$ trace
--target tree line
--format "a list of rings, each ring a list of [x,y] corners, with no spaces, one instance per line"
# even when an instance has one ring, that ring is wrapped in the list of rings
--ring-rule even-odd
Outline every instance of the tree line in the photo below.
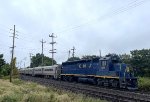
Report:
[[[32,56],[30,66],[28,66],[32,68],[33,67],[44,66],[48,66],[52,65],[52,58],[50,58],[46,56],[44,56],[44,54],[37,53],[35,56]],[[53,62],[55,65],[57,63],[54,59]],[[43,66],[42,63],[42,56],[43,58]]]
[[[150,77],[150,49],[144,49],[140,50],[136,50],[130,51],[130,54],[124,54],[120,55],[116,54],[109,54],[105,56],[115,56],[115,58],[117,58],[119,62],[122,62],[128,64],[132,67],[134,71],[136,76],[143,76]],[[34,56],[32,56],[31,61],[31,63],[29,67],[28,65],[28,68],[31,67],[45,66],[49,66],[52,65],[52,58],[50,58],[39,53],[38,53]],[[0,54],[0,76],[5,76],[9,75],[10,71],[10,64],[5,61],[3,57],[3,54]],[[89,55],[85,55],[80,58],[78,57],[72,57],[67,60],[67,61],[71,61],[85,59],[89,59],[98,57],[100,56],[92,55],[93,56]],[[15,64],[16,64],[16,58],[14,58],[13,61],[13,73],[15,74],[19,73],[18,72],[17,68],[18,69]],[[54,64],[58,64],[57,63],[54,59]],[[42,63],[42,55],[43,57],[43,66]]]
[[[121,59],[124,63],[130,64],[133,68],[136,75],[139,76],[145,76],[150,77],[150,49],[143,49],[141,50],[136,50],[130,51],[130,54],[127,54],[119,55]]]

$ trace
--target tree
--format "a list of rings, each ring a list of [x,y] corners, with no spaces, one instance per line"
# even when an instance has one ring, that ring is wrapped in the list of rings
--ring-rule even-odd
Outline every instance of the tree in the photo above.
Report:
[[[119,55],[112,53],[113,54],[110,53],[106,55],[106,57],[110,57],[113,63],[118,63],[122,62],[119,56]]]
[[[78,57],[71,57],[66,61],[73,61],[80,60],[80,58]]]
[[[1,73],[0,71],[1,76],[8,76],[10,73],[10,65],[8,63],[4,65],[1,67]]]
[[[0,54],[0,76],[8,76],[10,73],[10,69],[11,65],[10,67],[11,63],[10,65],[7,63],[5,63],[5,60],[3,58],[3,54]],[[18,75],[18,69],[16,67],[16,57],[15,57],[12,62],[13,70],[12,68],[13,72],[13,75]]]
[[[8,63],[7,64],[3,58],[3,54],[0,54],[0,76],[6,76],[10,74],[10,65]]]
[[[99,57],[100,56],[92,55],[84,55],[84,57],[83,55],[81,59],[91,59]]]
[[[126,54],[119,55],[120,58],[123,63],[127,64],[131,64],[131,55],[127,54]]]
[[[0,54],[0,76],[4,75],[3,74],[3,67],[1,66],[5,65],[5,60],[3,58],[3,54]]]
[[[3,58],[3,54],[0,54],[0,68],[5,64],[5,60]]]
[[[39,53],[36,54],[36,55],[31,58],[31,63],[32,61],[31,66],[31,67],[35,67],[42,66],[42,56],[44,56],[43,59],[43,64],[44,66],[48,66],[52,65],[52,58],[50,58]],[[56,64],[56,61],[54,59],[54,64]]]
[[[137,73],[136,74],[140,76],[150,76],[149,72],[150,74],[150,49],[143,49],[141,50],[135,50],[131,51],[131,55],[132,55],[131,60],[131,64],[135,69],[136,67],[136,71]]]

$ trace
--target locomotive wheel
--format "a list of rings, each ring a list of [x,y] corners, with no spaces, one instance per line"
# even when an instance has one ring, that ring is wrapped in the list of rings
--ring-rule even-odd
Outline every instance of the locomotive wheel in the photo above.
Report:
[[[73,77],[72,76],[68,78],[69,82],[73,82]]]
[[[67,76],[63,76],[63,81],[67,81]]]
[[[107,79],[105,79],[104,86],[107,87],[109,86],[109,80]]]
[[[112,83],[112,87],[116,88],[119,87],[119,82],[116,80],[115,79]]]
[[[94,79],[93,81],[93,85],[97,85],[98,84],[97,79]]]
[[[103,86],[104,84],[103,85],[103,80],[101,79],[97,79],[97,85],[99,86]]]

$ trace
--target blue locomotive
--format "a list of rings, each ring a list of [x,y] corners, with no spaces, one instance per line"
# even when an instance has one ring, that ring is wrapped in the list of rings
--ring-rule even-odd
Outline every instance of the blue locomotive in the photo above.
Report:
[[[88,82],[92,82],[90,83],[96,84],[100,86],[106,86],[113,87],[118,88],[116,87],[123,88],[124,88],[132,90],[136,90],[138,87],[137,79],[130,70],[130,68],[127,64],[121,63],[116,60],[117,59],[110,56],[108,57],[102,57],[84,60],[72,61],[63,62],[62,64],[61,71],[61,78],[62,80],[71,81]]]

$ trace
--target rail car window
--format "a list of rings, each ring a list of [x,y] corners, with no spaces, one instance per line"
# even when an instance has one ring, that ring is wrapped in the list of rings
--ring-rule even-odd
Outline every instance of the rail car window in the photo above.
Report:
[[[45,69],[45,71],[53,71],[53,69]]]
[[[35,69],[35,71],[41,71],[41,69]]]

